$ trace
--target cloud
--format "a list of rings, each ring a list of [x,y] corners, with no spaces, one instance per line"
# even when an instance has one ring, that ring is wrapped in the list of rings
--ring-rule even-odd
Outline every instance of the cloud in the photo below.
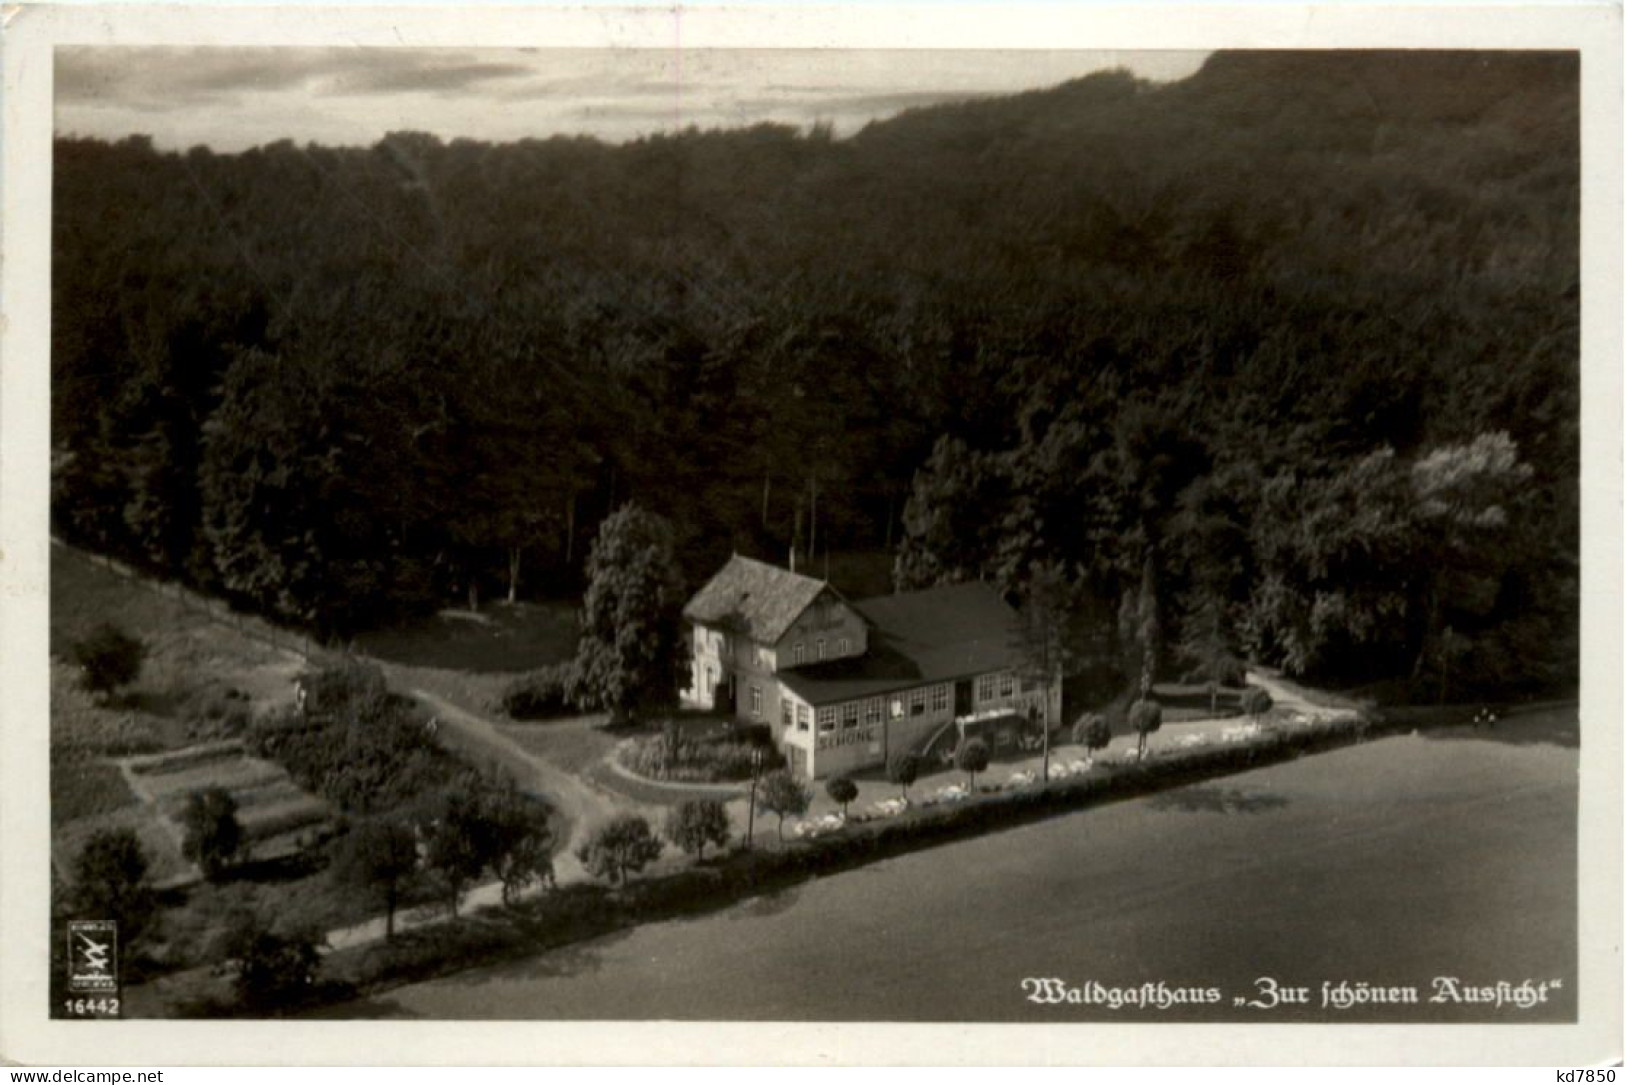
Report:
[[[445,137],[491,140],[585,134],[614,142],[687,127],[707,128],[767,122],[800,126],[830,120],[843,135],[908,108],[1048,87],[1109,67],[1125,67],[1153,78],[1176,78],[1194,71],[1205,54],[1186,53],[809,50],[764,50],[204,47],[200,48],[76,46],[57,50],[57,131],[110,138],[146,132],[161,146],[181,148],[202,143],[224,152],[275,141],[369,143],[391,130],[415,129]]]
[[[495,81],[517,79],[535,74],[530,66],[510,63],[470,62],[457,64],[432,63],[357,70],[334,76],[316,88],[318,93],[338,94],[427,93],[447,94],[470,89]]]

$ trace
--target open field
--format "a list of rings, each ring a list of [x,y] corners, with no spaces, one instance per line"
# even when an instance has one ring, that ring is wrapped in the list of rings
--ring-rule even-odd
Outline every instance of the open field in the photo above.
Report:
[[[905,855],[837,877],[815,880],[699,918],[657,923],[509,964],[466,972],[333,1009],[327,1015],[459,1018],[564,1018],[1005,1021],[1146,1020],[1517,1021],[1573,1019],[1576,986],[1575,877],[1576,749],[1568,743],[1573,707],[1519,716],[1489,731],[1390,738]],[[1426,998],[1437,975],[1482,982],[1562,979],[1549,1002],[1532,1010],[1465,1004],[1373,1005],[1339,1011],[1317,1005],[1322,982],[1416,985]],[[1094,1005],[1033,1005],[1020,984],[1028,976],[1122,987],[1158,982],[1221,987],[1226,997],[1216,1006],[1137,1011]],[[1317,1002],[1265,1011],[1233,1004],[1261,975],[1312,988]]]
[[[577,606],[566,602],[524,602],[512,604],[495,603],[476,613],[465,611],[444,611],[432,617],[364,634],[357,639],[356,649],[381,660],[410,666],[462,671],[478,674],[517,673],[573,657],[578,635]]]
[[[186,748],[239,733],[254,716],[291,701],[293,677],[306,665],[297,653],[270,645],[234,627],[221,606],[213,614],[147,582],[124,576],[71,547],[53,546],[51,586],[51,782],[54,865],[64,871],[90,835],[100,828],[133,828],[152,860],[155,881],[171,883],[191,877],[191,866],[181,857],[175,823],[167,818],[189,790],[215,782],[241,789],[273,783],[272,766],[201,765],[174,776],[147,778],[177,799],[167,803],[150,801],[131,789],[117,760]],[[97,700],[82,690],[71,645],[98,623],[110,619],[143,641],[149,654],[136,684],[111,699]],[[273,822],[261,822],[262,830],[286,824],[286,810]]]

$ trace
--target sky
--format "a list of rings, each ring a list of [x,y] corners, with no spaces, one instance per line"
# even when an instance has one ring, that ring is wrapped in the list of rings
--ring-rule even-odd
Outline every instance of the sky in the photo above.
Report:
[[[1206,57],[1203,52],[1003,51],[540,49],[62,47],[56,53],[55,127],[57,134],[114,138],[144,133],[163,149],[184,149],[201,144],[224,153],[287,138],[301,144],[369,145],[391,131],[408,130],[491,141],[587,134],[613,143],[694,125],[703,129],[772,122],[804,127],[827,121],[839,137],[910,107],[1045,88],[1104,69],[1125,68],[1144,78],[1166,81],[1191,75]]]

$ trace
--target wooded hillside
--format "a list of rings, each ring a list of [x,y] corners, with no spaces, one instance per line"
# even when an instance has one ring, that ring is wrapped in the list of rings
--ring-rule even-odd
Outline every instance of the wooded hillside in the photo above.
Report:
[[[1218,53],[1190,80],[1159,87],[1113,72],[1027,95],[915,110],[844,139],[774,127],[665,136],[617,146],[574,137],[496,145],[399,133],[366,150],[275,144],[236,155],[159,153],[146,141],[59,140],[56,147],[53,369],[54,516],[61,533],[283,618],[341,636],[468,591],[570,592],[597,521],[629,498],[674,520],[687,574],[698,582],[733,549],[782,561],[790,548],[896,548],[902,585],[986,575],[1022,598],[1041,596],[1124,664],[1221,670],[1242,654],[1349,681],[1399,676],[1428,691],[1546,686],[1578,671],[1578,58],[1557,53]]]

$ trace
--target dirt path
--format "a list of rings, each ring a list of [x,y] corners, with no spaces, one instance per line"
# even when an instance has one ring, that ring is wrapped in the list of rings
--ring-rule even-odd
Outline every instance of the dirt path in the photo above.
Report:
[[[556,872],[563,879],[568,863],[580,868],[572,852],[585,841],[593,826],[619,812],[617,804],[579,779],[522,748],[488,719],[460,707],[433,693],[416,688],[405,691],[433,712],[439,721],[441,739],[477,764],[493,761],[513,774],[520,788],[548,800],[569,824],[570,830],[560,854],[555,858]]]
[[[1351,718],[1359,714],[1353,708],[1335,708],[1315,703],[1278,681],[1272,675],[1250,668],[1244,677],[1247,684],[1259,687],[1267,692],[1275,706],[1297,712],[1311,720],[1318,721],[1333,721]]]

